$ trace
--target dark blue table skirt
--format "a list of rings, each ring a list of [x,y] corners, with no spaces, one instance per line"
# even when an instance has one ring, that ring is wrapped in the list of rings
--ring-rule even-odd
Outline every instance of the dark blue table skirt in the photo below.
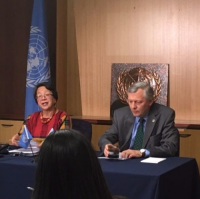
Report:
[[[129,197],[129,199],[200,199],[200,184],[197,164],[195,159],[189,158],[181,158],[176,157],[172,158],[168,158],[164,161],[157,164],[141,163],[141,159],[131,159],[122,161],[114,160],[99,160],[110,191],[111,191],[112,195],[123,195]],[[0,199],[30,199],[31,195],[31,191],[27,189],[28,186],[33,187],[35,174],[36,164],[32,162],[32,158],[28,157],[14,157],[7,155],[0,159]]]
[[[105,177],[110,190],[112,194],[117,194],[126,196],[132,199],[196,199],[200,199],[200,184],[198,167],[195,159],[187,158],[171,157],[157,164],[141,163],[141,159],[131,159],[122,161],[116,160],[101,160],[100,163]]]
[[[32,162],[33,158],[27,157],[13,157],[9,155],[0,158],[0,199],[30,199],[31,197],[31,191],[27,189],[28,186],[33,187],[34,185],[34,181],[36,166],[36,164]]]

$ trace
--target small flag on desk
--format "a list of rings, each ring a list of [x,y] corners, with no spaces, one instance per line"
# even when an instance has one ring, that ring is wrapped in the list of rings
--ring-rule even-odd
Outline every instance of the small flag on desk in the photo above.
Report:
[[[38,105],[37,105],[33,96],[33,93],[36,85],[41,82],[50,82],[50,64],[48,46],[46,21],[45,6],[44,0],[34,0],[34,2],[32,14],[32,19],[30,31],[29,45],[28,49],[27,64],[26,88],[25,109],[25,118],[26,118],[31,114],[34,112],[38,111]]]
[[[18,145],[21,146],[21,147],[26,149],[29,145],[31,140],[32,140],[32,136],[26,126],[25,124],[24,127],[24,128],[19,141]]]

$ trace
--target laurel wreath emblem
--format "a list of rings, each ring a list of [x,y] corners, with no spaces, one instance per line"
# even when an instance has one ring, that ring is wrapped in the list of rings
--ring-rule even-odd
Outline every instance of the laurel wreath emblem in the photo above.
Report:
[[[141,81],[148,82],[152,87],[154,91],[154,101],[156,101],[157,100],[159,95],[161,92],[161,80],[159,75],[154,71],[149,71],[143,68],[135,68],[128,71],[123,71],[119,74],[118,79],[116,85],[116,89],[118,96],[122,103],[127,103],[127,89],[133,84],[139,81]]]
[[[34,33],[38,33],[42,31],[37,27],[31,26],[30,34],[31,32],[31,34]]]
[[[50,79],[50,73],[49,72],[44,76],[42,76],[42,77],[35,80],[34,80],[27,78],[26,83],[26,87],[29,87],[34,88],[38,83],[43,82],[44,82]]]

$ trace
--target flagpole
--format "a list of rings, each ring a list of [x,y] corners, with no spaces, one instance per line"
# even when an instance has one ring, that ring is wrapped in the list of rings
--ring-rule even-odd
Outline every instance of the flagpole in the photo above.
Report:
[[[30,146],[33,156],[35,156],[34,152],[33,151],[31,143],[30,142]]]
[[[27,138],[30,139],[28,134],[26,125],[24,126]],[[33,156],[35,155],[33,151],[31,143],[29,143]]]

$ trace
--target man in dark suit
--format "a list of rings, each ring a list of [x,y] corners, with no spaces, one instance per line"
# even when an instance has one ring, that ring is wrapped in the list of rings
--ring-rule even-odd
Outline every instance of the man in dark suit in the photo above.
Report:
[[[178,156],[179,152],[179,133],[177,129],[174,125],[175,111],[170,108],[160,104],[154,103],[154,92],[152,87],[148,83],[142,82],[137,82],[129,87],[127,94],[128,96],[127,101],[129,106],[117,109],[114,113],[113,123],[109,129],[100,137],[99,144],[101,151],[103,151],[105,156],[107,157],[111,154],[120,151],[123,158],[144,157],[152,156],[155,157],[163,157]],[[136,138],[139,134],[137,130],[140,124],[140,121],[142,121],[142,140],[140,145],[139,143],[140,148],[136,147],[136,143],[139,140]],[[118,142],[118,148],[114,144]],[[140,137],[141,140],[141,134]]]

